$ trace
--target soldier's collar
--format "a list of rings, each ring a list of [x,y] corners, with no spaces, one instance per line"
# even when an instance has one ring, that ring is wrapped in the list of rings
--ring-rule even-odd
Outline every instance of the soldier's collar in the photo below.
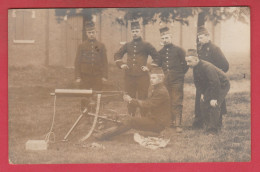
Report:
[[[96,42],[98,40],[94,39],[87,39],[89,43],[90,42]]]
[[[133,42],[137,42],[142,41],[142,37],[140,37],[136,39],[133,39]]]
[[[173,47],[174,46],[171,42],[170,44],[164,45],[165,48]]]
[[[202,65],[202,60],[199,60],[198,64],[193,68],[196,68]]]
[[[206,46],[211,44],[211,40],[208,40],[210,41],[206,43],[202,46]]]
[[[165,84],[162,82],[159,83],[153,86],[154,89],[157,88],[161,87]]]

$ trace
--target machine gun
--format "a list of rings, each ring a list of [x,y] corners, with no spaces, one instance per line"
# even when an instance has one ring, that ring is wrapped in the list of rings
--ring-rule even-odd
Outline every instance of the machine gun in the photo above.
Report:
[[[97,122],[98,118],[105,120],[110,121],[117,123],[120,123],[120,121],[113,119],[111,119],[106,116],[104,116],[100,115],[100,110],[102,103],[103,105],[110,101],[115,99],[119,100],[123,98],[124,92],[122,91],[98,91],[82,89],[55,89],[54,93],[51,93],[51,96],[54,96],[54,109],[53,122],[49,133],[52,133],[52,132],[56,110],[56,101],[57,97],[63,97],[61,96],[70,97],[81,97],[88,98],[88,99],[84,99],[82,100],[86,100],[81,102],[81,112],[79,116],[65,136],[64,135],[63,141],[67,141],[67,139],[70,134],[79,122],[84,115],[94,116],[94,120],[92,126],[90,130],[80,141],[84,141],[90,137],[93,132]],[[48,133],[46,137],[50,137]],[[89,98],[92,98],[90,102]],[[93,113],[93,108],[95,109]]]

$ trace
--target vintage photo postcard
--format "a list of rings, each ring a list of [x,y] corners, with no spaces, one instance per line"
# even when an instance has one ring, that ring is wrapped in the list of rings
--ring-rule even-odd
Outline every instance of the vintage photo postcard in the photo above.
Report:
[[[245,6],[227,7],[183,7],[161,8],[73,8],[39,9],[8,9],[8,158],[10,164],[78,164],[101,163],[165,163],[188,162],[251,162],[251,145],[250,34],[250,8]]]

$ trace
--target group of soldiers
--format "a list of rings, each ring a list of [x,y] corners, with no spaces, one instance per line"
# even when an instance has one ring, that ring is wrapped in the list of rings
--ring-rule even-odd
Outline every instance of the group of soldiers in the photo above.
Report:
[[[193,124],[193,129],[200,129],[205,128],[206,132],[215,134],[218,133],[222,125],[222,115],[226,113],[226,108],[225,97],[230,89],[229,81],[225,73],[229,68],[229,64],[219,47],[213,44],[210,40],[210,34],[204,26],[198,28],[197,37],[198,42],[197,50],[193,49],[189,49],[187,53],[181,48],[172,43],[172,34],[167,26],[159,29],[163,47],[159,52],[149,43],[142,39],[142,30],[138,21],[131,22],[131,33],[133,40],[123,45],[114,55],[114,61],[119,68],[124,71],[124,87],[126,94],[123,98],[127,104],[129,119],[125,121],[120,125],[106,131],[97,137],[101,140],[107,139],[124,132],[132,128],[136,129],[156,132],[160,132],[170,126],[176,129],[177,132],[182,132],[182,120],[184,77],[190,66],[193,70],[194,83],[196,87],[195,114],[195,118]],[[82,43],[78,48],[75,63],[76,82],[79,83],[82,89],[102,90],[103,83],[108,80],[108,65],[105,45],[96,40],[96,31],[94,22],[86,22],[86,28],[87,40]],[[148,68],[147,61],[150,55],[153,60],[151,64],[152,68]],[[153,90],[148,98],[148,89],[151,84]],[[139,107],[141,117],[136,117],[136,111]],[[161,69],[163,73],[158,73],[155,69]],[[126,62],[123,61],[125,53],[127,56]]]

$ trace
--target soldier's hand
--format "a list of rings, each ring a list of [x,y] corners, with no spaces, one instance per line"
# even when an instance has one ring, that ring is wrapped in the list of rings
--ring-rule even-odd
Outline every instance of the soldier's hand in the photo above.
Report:
[[[78,83],[82,82],[81,81],[80,77],[79,79],[78,77],[75,82]]]
[[[130,68],[125,64],[123,64],[122,66],[121,64],[121,69],[124,69],[125,70]]]
[[[153,63],[152,61],[151,66],[155,67],[158,67],[158,65],[154,62]]]
[[[149,71],[149,70],[147,66],[143,66],[140,68],[144,71]]]
[[[124,101],[130,103],[132,99],[129,95],[124,95],[123,97]]]
[[[103,77],[102,80],[102,82],[107,82],[108,80],[107,79]]]
[[[201,101],[204,102],[205,100],[204,101],[204,96],[205,95],[201,94]]]
[[[212,107],[216,107],[218,105],[217,100],[212,100],[211,99],[210,104]]]

